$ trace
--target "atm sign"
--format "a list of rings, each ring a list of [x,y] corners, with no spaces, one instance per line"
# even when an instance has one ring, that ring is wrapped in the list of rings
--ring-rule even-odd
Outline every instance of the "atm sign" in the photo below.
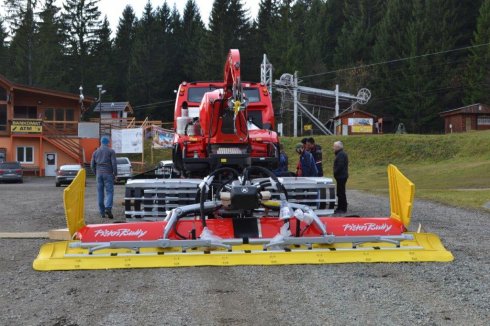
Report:
[[[42,120],[31,120],[24,119],[20,120],[14,120],[12,121],[11,130],[12,133],[42,133]]]

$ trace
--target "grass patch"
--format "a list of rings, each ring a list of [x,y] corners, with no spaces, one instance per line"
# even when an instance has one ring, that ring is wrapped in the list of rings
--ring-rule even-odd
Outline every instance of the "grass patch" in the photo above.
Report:
[[[323,147],[324,175],[332,176],[332,167],[334,156],[331,148],[334,140],[342,140],[350,161],[350,177],[348,183],[348,188],[381,193],[387,193],[388,187],[386,171],[387,165],[391,163],[397,165],[404,174],[416,184],[416,197],[432,200],[443,203],[464,207],[482,209],[484,204],[490,201],[490,131],[447,135],[387,135],[365,136],[323,136],[315,137],[316,142]],[[289,158],[290,171],[295,171],[297,162],[297,155],[294,151],[294,146],[301,138],[282,138]]]

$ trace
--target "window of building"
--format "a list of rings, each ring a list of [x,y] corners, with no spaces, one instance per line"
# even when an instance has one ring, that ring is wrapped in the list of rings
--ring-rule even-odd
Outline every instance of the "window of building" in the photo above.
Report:
[[[38,108],[34,107],[15,106],[14,109],[14,119],[37,119],[37,109]]]
[[[55,120],[58,121],[64,121],[64,109],[55,109]]]
[[[17,147],[17,161],[21,162],[22,163],[34,163],[34,151],[33,147],[27,147],[23,146],[25,147]]]
[[[65,112],[65,121],[74,121],[74,110],[72,109],[66,109]]]
[[[7,93],[6,89],[2,88],[1,86],[0,89],[0,101],[7,101]]]
[[[59,109],[47,108],[45,109],[44,110],[44,116],[45,120],[50,121],[74,121],[75,117],[74,109]]]
[[[0,105],[0,131],[6,131],[7,129],[7,106],[5,105]]]
[[[486,126],[490,125],[490,116],[478,116],[477,124],[480,125],[488,125]]]
[[[50,108],[44,110],[44,118],[49,121],[53,121],[54,119],[54,109]]]

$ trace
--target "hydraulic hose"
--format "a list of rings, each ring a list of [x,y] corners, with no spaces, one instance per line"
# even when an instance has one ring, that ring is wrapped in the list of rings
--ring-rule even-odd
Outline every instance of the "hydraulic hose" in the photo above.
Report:
[[[207,193],[209,185],[206,183],[210,180],[211,180],[210,184],[211,183],[215,176],[225,172],[229,172],[233,174],[237,179],[239,175],[238,171],[232,168],[228,167],[223,167],[215,170],[207,176],[203,182],[202,187],[200,186],[199,190],[198,190],[200,197],[200,216],[201,222],[203,227],[206,227],[206,223],[204,211],[204,203],[207,197]],[[228,180],[227,183],[229,182]]]
[[[269,170],[263,167],[259,166],[251,166],[246,168],[245,168],[243,172],[243,176],[242,185],[245,185],[245,181],[249,180],[249,175],[250,171],[254,171],[255,170],[264,174],[270,177],[275,182],[279,192],[280,191],[283,192],[286,198],[287,201],[288,199],[288,194],[286,189],[282,183],[280,182],[275,174]]]

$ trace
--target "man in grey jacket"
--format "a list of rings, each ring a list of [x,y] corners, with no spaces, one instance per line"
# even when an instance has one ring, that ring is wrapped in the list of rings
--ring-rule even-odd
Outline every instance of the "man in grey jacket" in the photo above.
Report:
[[[91,168],[96,175],[98,203],[100,215],[103,218],[107,217],[111,219],[113,218],[112,209],[113,204],[114,182],[115,178],[117,175],[117,164],[115,151],[109,148],[110,139],[106,136],[103,136],[101,140],[101,145],[93,154],[91,162]],[[104,203],[104,189],[107,196]]]

